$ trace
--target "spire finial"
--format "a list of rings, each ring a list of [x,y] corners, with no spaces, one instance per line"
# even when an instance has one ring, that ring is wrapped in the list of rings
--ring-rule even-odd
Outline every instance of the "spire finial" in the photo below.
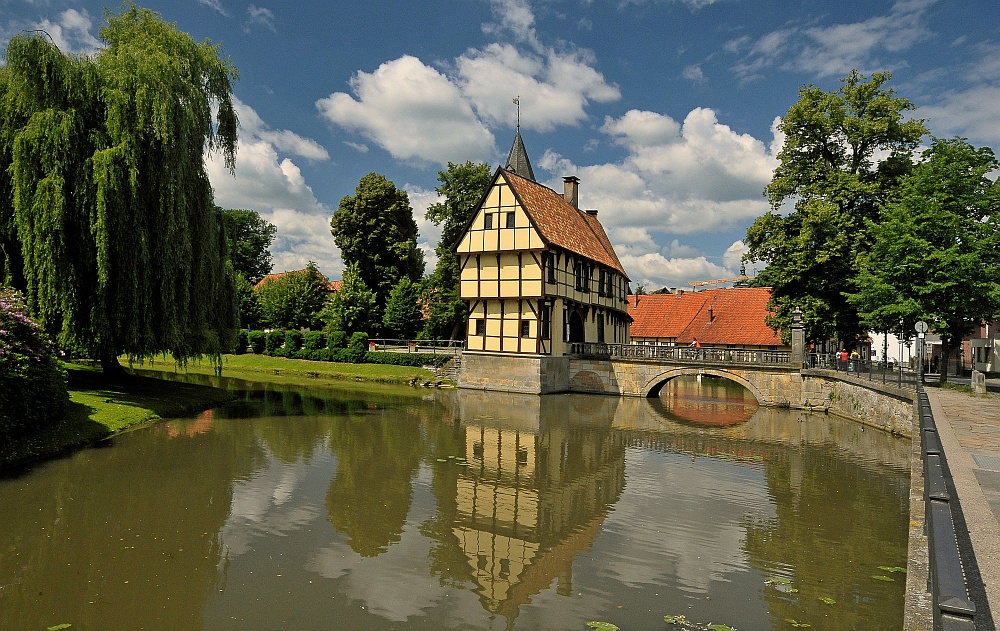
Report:
[[[519,133],[520,123],[520,115],[519,96],[516,96],[513,100],[513,105],[514,103],[517,107],[517,130]]]

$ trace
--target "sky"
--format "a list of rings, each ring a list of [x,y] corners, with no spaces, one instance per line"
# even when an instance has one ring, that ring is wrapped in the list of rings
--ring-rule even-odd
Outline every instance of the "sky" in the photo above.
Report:
[[[762,193],[776,165],[783,138],[775,127],[805,84],[835,91],[851,70],[892,72],[891,88],[918,106],[914,112],[936,137],[966,136],[972,144],[1000,150],[1000,25],[994,0],[609,0],[500,0],[346,1],[147,0],[141,3],[195,38],[218,44],[241,72],[233,90],[241,124],[235,175],[228,172],[219,155],[208,155],[207,164],[218,206],[253,209],[278,228],[272,251],[275,272],[302,268],[311,260],[331,279],[340,279],[344,266],[328,227],[332,214],[365,174],[379,172],[407,192],[420,232],[418,242],[430,273],[441,230],[423,218],[427,206],[437,201],[438,174],[450,163],[486,162],[492,171],[505,162],[518,124],[537,180],[561,193],[563,175],[580,177],[580,207],[596,210],[632,282],[649,290],[738,275],[746,228],[769,207]],[[105,6],[117,11],[119,3],[84,0],[0,0],[0,40],[30,29],[44,29],[63,51],[87,55],[99,49]]]

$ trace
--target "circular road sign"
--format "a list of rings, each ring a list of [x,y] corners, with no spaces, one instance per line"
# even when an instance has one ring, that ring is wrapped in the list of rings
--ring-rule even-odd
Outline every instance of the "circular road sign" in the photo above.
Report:
[[[927,323],[921,320],[916,322],[914,328],[916,332],[921,333],[926,333],[928,329]]]

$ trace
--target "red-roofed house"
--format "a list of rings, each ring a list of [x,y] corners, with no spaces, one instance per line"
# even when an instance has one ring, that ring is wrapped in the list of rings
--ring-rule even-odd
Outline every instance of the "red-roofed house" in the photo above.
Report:
[[[579,179],[567,176],[563,194],[535,182],[519,131],[505,168],[499,168],[455,248],[460,270],[462,299],[469,305],[465,356],[463,363],[464,386],[530,392],[558,391],[557,379],[545,386],[546,375],[561,369],[555,367],[569,351],[575,342],[628,343],[630,319],[627,308],[628,278],[595,212],[579,209]],[[498,364],[499,357],[535,358],[530,361]],[[504,369],[520,375],[506,380]]]
[[[629,313],[634,320],[631,328],[632,342],[637,344],[678,345],[687,346],[696,339],[702,347],[726,348],[756,350],[790,350],[790,346],[783,344],[777,334],[765,324],[764,318],[768,314],[767,303],[770,297],[770,288],[761,287],[713,289],[699,292],[678,292],[674,294],[657,294],[629,296]]]

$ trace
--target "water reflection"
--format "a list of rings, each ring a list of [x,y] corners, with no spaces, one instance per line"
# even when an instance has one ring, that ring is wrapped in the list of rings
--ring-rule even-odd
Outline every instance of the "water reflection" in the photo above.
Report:
[[[582,395],[524,396],[462,391],[265,388],[242,392],[235,403],[189,419],[172,420],[116,439],[109,448],[84,451],[0,483],[0,511],[9,518],[0,545],[0,628],[39,628],[71,622],[74,629],[414,629],[580,629],[587,620],[605,619],[625,629],[662,628],[665,614],[685,614],[690,620],[724,622],[742,629],[784,629],[791,618],[824,629],[899,628],[903,585],[872,580],[878,565],[906,565],[909,442],[835,418],[756,406],[724,383],[678,383],[659,401]]]
[[[730,380],[705,375],[694,377],[681,377],[673,379],[663,386],[658,397],[651,400],[654,408],[662,411],[663,415],[669,419],[701,425],[724,426],[742,423],[748,420],[759,407],[757,400],[747,389]]]

